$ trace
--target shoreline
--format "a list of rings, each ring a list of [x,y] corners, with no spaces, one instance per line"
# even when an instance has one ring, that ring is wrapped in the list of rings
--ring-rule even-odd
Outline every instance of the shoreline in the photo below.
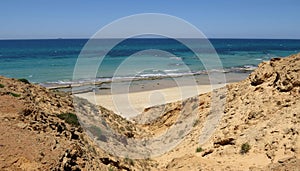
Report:
[[[57,90],[71,93],[78,97],[83,98],[96,105],[99,105],[111,110],[117,114],[129,119],[142,113],[144,109],[150,107],[178,101],[201,94],[210,92],[214,89],[220,88],[229,83],[237,82],[245,79],[250,74],[246,73],[225,73],[226,83],[216,83],[212,85],[207,75],[198,75],[191,78],[191,76],[171,78],[158,79],[134,80],[130,82],[127,81],[108,82],[85,85],[75,87],[59,88]]]
[[[111,110],[117,114],[129,119],[142,113],[146,108],[154,106],[178,101],[201,94],[208,93],[215,89],[223,87],[227,84],[240,81],[245,79],[248,75],[247,73],[241,74],[231,73],[226,75],[226,83],[222,83],[211,85],[208,76],[199,76],[195,78],[197,79],[191,81],[189,77],[185,77],[175,78],[178,80],[175,81],[171,79],[143,80],[128,82],[122,82],[102,84],[100,89],[94,89],[94,91],[88,91],[77,93],[72,93],[78,97],[83,98],[96,105],[99,105]],[[177,84],[179,82],[182,84]]]
[[[196,85],[208,85],[212,84],[209,79],[207,75],[196,75],[192,76],[188,76],[168,77],[163,78],[159,77],[153,78],[139,79],[125,80],[107,81],[99,82],[101,81],[93,82],[94,81],[89,82],[73,84],[63,85],[43,86],[41,83],[42,86],[47,88],[47,89],[65,92],[68,92],[74,94],[80,94],[84,93],[93,92],[104,95],[114,94],[131,93],[138,92],[159,90],[169,88]],[[246,78],[250,73],[246,72],[244,73],[224,73],[225,77],[226,83],[238,82]],[[217,84],[216,82],[213,84]]]

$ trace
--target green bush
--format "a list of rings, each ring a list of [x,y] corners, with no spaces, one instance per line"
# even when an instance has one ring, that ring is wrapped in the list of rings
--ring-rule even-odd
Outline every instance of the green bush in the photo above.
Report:
[[[127,157],[125,157],[124,160],[124,162],[130,165],[134,165],[134,161],[131,159]]]
[[[10,95],[14,97],[20,97],[22,95],[11,92],[9,92],[9,96]]]
[[[243,143],[241,147],[240,153],[243,154],[247,153],[251,148],[249,144],[250,143]]]
[[[200,147],[197,147],[196,152],[199,153],[197,152],[202,152],[204,150]]]
[[[2,84],[0,84],[0,88],[4,88],[5,86]]]
[[[30,84],[30,83],[27,79],[23,78],[21,78],[17,80],[20,81],[26,84]]]
[[[65,122],[74,126],[79,126],[80,124],[76,115],[72,113],[62,113],[64,114],[59,114],[58,116],[59,118],[64,120]]]

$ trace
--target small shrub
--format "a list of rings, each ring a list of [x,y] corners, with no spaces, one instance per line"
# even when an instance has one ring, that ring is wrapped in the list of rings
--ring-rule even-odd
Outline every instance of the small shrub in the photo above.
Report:
[[[131,159],[127,157],[124,159],[124,162],[130,165],[134,165],[134,161]]]
[[[94,126],[89,127],[88,129],[91,133],[92,135],[97,137],[98,140],[106,142],[107,141],[107,137],[106,139],[105,135],[102,134],[102,130],[98,127],[93,125]]]
[[[108,171],[114,171],[114,169],[110,166],[108,169]]]
[[[241,147],[240,153],[243,154],[247,153],[251,148],[249,144],[250,143],[243,143]]]
[[[88,150],[93,153],[96,154],[97,154],[97,152],[95,148],[96,147],[91,146],[93,145],[88,145]]]
[[[98,136],[102,134],[102,132],[100,128],[96,126],[92,125],[94,126],[89,127],[88,130],[94,135]]]
[[[194,127],[198,125],[199,121],[198,119],[194,121],[193,126]]]
[[[197,152],[202,152],[203,151],[202,147],[197,147],[196,152],[199,153]]]
[[[62,113],[64,114],[59,114],[58,116],[59,118],[64,120],[65,122],[74,126],[79,126],[80,124],[76,115],[72,113]]]
[[[23,78],[21,78],[17,80],[20,81],[26,84],[30,84],[30,83],[27,79]]]
[[[0,88],[4,88],[5,86],[2,84],[0,84]]]
[[[9,92],[9,96],[10,95],[14,97],[20,97],[22,95],[11,92]]]

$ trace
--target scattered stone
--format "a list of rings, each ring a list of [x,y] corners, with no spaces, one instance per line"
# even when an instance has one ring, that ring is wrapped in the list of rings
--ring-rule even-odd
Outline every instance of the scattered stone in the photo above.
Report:
[[[225,138],[227,139],[223,139],[214,143],[214,145],[219,145],[223,146],[228,145],[235,145],[234,139],[235,140],[234,138]]]
[[[212,153],[213,153],[214,150],[212,149],[208,149],[210,150],[205,150],[202,155],[202,157],[204,157]]]

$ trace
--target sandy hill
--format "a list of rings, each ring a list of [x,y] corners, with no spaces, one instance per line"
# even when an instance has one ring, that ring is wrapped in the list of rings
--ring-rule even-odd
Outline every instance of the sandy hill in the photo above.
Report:
[[[0,170],[95,170],[106,170],[110,169],[121,170],[133,170],[133,167],[138,169],[147,167],[147,164],[152,162],[135,161],[134,165],[122,158],[116,158],[107,154],[97,147],[89,136],[84,131],[80,125],[76,116],[73,104],[73,99],[70,95],[60,92],[50,91],[40,86],[28,83],[24,80],[11,79],[0,76],[0,161]],[[103,116],[114,129],[119,125],[126,126],[131,123],[103,108],[91,105],[103,112]],[[79,99],[86,108],[90,105],[86,100]],[[128,133],[125,128],[122,133]]]
[[[226,86],[211,93],[204,94],[178,102],[153,107],[145,109],[143,113],[132,121],[127,120],[102,107],[93,105],[85,100],[76,98],[77,104],[74,104],[72,95],[48,90],[42,87],[28,83],[24,80],[9,79],[1,76],[0,78],[0,170],[300,170],[300,140],[299,136],[300,118],[300,54],[282,58],[276,58],[260,64],[258,68],[243,81]],[[148,137],[153,137],[169,129],[174,125],[180,124],[180,115],[183,110],[187,113],[196,114],[191,130],[177,146],[165,154],[149,159],[134,160],[129,158],[114,157],[102,150],[95,144],[97,139],[95,129],[88,129],[79,125],[74,107],[80,110],[81,116],[100,115],[110,127],[123,136],[129,139]],[[215,131],[204,143],[199,144],[199,138],[207,120],[218,120]],[[216,108],[210,101],[214,94],[219,100],[213,99],[225,103],[225,108]],[[222,112],[221,118],[213,118],[212,111]],[[97,140],[108,140],[105,134]]]
[[[226,99],[225,107],[219,124],[214,133],[207,142],[199,146],[199,138],[206,119],[210,117],[211,111],[211,93],[200,95],[198,99],[199,107],[195,109],[191,109],[190,113],[196,110],[198,114],[198,119],[193,129],[180,145],[166,154],[158,158],[162,167],[166,170],[286,170],[300,170],[300,137],[299,139],[300,118],[300,54],[296,54],[283,59],[277,58],[260,64],[258,68],[245,80],[240,82],[228,85],[226,88],[216,90],[217,97]],[[169,122],[175,122],[177,114],[181,111],[175,109],[179,107],[175,105],[174,111],[163,114],[157,121],[148,125],[154,132],[163,127]],[[147,115],[151,115],[151,109],[155,114],[155,108],[146,110]],[[200,152],[195,152],[198,147]]]

